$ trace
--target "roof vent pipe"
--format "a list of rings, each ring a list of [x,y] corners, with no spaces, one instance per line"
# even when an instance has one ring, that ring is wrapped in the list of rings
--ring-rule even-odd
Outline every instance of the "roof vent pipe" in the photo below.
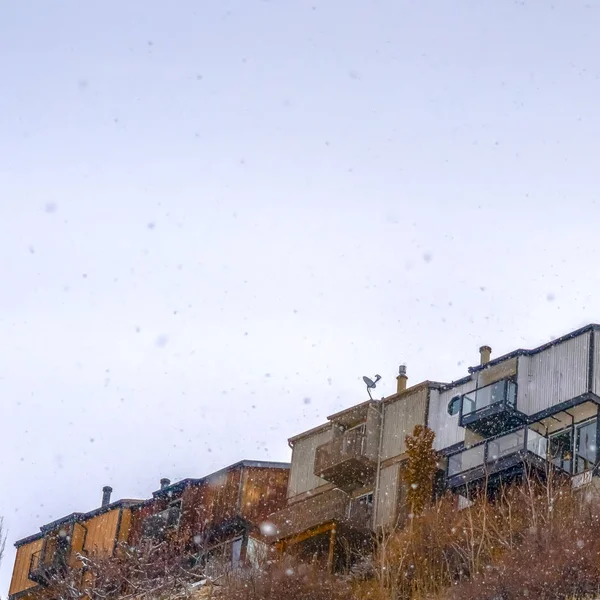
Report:
[[[170,479],[166,478],[162,478],[160,481],[160,488],[161,490],[164,489],[169,486],[171,482]]]
[[[479,350],[480,354],[480,365],[484,365],[488,363],[490,361],[491,355],[492,350],[491,347],[484,345],[485,346],[481,346]]]
[[[406,390],[407,384],[406,366],[404,365],[400,365],[399,370],[399,374],[397,377],[397,392],[398,394]]]
[[[109,486],[104,486],[102,489],[103,494],[102,495],[102,502],[101,506],[104,507],[110,504],[111,494],[113,490],[113,488]]]

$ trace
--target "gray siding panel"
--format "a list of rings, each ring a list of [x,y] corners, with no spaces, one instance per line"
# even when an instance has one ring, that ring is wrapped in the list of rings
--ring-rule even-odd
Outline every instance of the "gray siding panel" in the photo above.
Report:
[[[593,387],[593,391],[596,395],[600,396],[600,332],[595,331],[593,332],[594,338],[594,349],[593,366],[594,372]]]
[[[473,391],[477,385],[475,379],[441,392],[432,390],[430,396],[428,426],[435,433],[434,446],[435,450],[441,450],[464,440],[465,430],[459,426],[459,414],[452,416],[448,413],[448,403],[454,396],[459,395]]]
[[[588,391],[588,371],[590,338],[591,332],[587,332],[576,337],[550,347],[537,354],[519,357],[518,376],[518,386],[517,408],[526,414],[531,415],[578,396]]]
[[[399,470],[400,465],[398,463],[381,469],[380,474],[376,520],[376,526],[379,527],[393,525],[396,518],[397,507],[399,492],[398,488],[400,483]]]
[[[288,498],[308,491],[314,489],[327,483],[328,482],[314,475],[314,465],[316,448],[320,445],[329,441],[332,436],[332,427],[326,430],[295,441],[293,446],[291,467],[288,488]]]
[[[383,425],[382,460],[400,455],[406,451],[405,437],[413,432],[415,425],[420,424],[425,426],[425,418],[427,403],[427,388],[425,387],[411,394],[406,395],[385,405],[385,409]]]

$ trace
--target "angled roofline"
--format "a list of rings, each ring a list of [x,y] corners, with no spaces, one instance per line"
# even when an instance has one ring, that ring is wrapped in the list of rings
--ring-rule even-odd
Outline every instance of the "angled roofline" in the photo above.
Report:
[[[141,504],[143,500],[121,499],[104,506],[99,507],[85,513],[75,512],[55,520],[40,527],[40,532],[18,540],[14,544],[15,548],[43,538],[46,534],[55,529],[59,526],[66,523],[83,522],[100,515],[113,510],[123,508],[129,508]]]
[[[239,468],[262,468],[288,470],[290,469],[290,463],[267,461],[260,461],[244,459],[200,478],[187,478],[171,484],[161,489],[154,491],[151,498],[142,503],[144,506],[150,504],[154,499],[170,495],[174,492],[189,486],[202,484],[211,478],[218,476]]]
[[[330,429],[334,424],[330,421],[327,422],[288,438],[288,444],[291,446],[298,440],[308,436],[314,434]]]
[[[401,399],[414,393],[420,391],[424,389],[441,389],[448,384],[427,380],[426,380],[419,383],[406,388],[406,389],[399,392],[394,393],[389,396],[382,398],[381,402],[385,404]]]
[[[533,349],[518,349],[494,359],[484,364],[468,368],[469,373],[477,372],[505,361],[518,356],[528,356],[537,354],[544,351],[553,346],[591,331],[600,331],[600,325],[598,324],[592,323],[578,329],[553,340]]]
[[[293,446],[294,442],[304,438],[321,432],[327,430],[332,427],[334,420],[358,408],[369,405],[373,405],[386,404],[412,394],[424,388],[435,389],[443,389],[452,384],[448,384],[440,382],[426,380],[407,388],[401,392],[392,394],[379,400],[374,399],[365,401],[337,412],[327,417],[329,421],[313,428],[300,433],[288,438],[288,444]]]
[[[358,409],[372,405],[378,404],[379,401],[374,399],[370,399],[360,403],[347,408],[337,412],[331,415],[327,416],[328,421],[333,421],[349,413]]]

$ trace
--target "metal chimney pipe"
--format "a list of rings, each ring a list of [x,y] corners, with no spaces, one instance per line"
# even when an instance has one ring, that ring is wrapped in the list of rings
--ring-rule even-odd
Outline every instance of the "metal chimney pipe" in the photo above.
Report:
[[[162,478],[160,481],[160,488],[161,490],[164,489],[169,486],[171,482],[170,479],[166,478]]]
[[[101,506],[103,507],[109,505],[110,503],[111,498],[111,494],[113,490],[113,488],[109,486],[104,486],[102,489],[103,494],[102,495],[102,502]]]
[[[490,361],[492,349],[491,347],[484,345],[485,346],[481,346],[479,350],[480,354],[480,365],[482,365],[486,364]]]
[[[399,374],[397,377],[397,392],[398,394],[406,390],[407,384],[406,366],[404,365],[400,365],[399,370]]]

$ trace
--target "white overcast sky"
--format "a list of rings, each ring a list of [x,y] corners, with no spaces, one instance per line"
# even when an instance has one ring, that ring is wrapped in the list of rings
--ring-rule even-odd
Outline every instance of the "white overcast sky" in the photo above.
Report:
[[[398,363],[407,362],[410,382],[457,379],[478,361],[478,346],[487,342],[497,355],[519,347],[533,347],[600,317],[598,269],[600,118],[600,3],[576,1],[242,0],[101,0],[4,0],[0,5],[0,385],[1,402],[0,509],[9,530],[9,549],[0,573],[0,594],[6,593],[13,560],[12,543],[59,516],[98,507],[103,484],[114,486],[114,497],[148,497],[162,478],[198,477],[243,458],[289,460],[288,437],[321,422],[328,414],[367,398],[360,376],[382,374],[378,395],[393,393]]]

